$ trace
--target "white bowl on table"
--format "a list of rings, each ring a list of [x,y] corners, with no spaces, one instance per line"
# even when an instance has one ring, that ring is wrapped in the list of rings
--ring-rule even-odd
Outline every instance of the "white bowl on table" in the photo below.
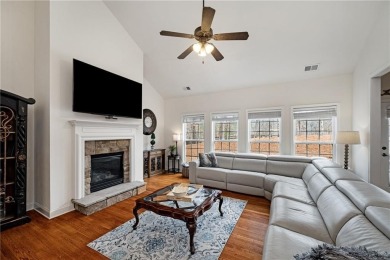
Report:
[[[178,197],[182,197],[186,195],[188,191],[188,187],[177,186],[172,189],[172,194],[173,192],[174,196]]]

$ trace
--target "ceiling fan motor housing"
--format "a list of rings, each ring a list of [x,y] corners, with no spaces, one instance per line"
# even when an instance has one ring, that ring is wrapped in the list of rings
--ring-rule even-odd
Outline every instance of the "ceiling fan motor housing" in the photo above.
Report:
[[[200,26],[196,28],[194,32],[195,39],[203,43],[208,41],[212,38],[213,34],[213,29],[212,31],[211,27],[209,31],[202,31]]]

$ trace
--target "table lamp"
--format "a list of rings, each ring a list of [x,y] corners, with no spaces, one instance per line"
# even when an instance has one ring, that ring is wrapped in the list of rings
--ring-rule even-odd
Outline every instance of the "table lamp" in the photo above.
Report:
[[[339,131],[337,132],[336,143],[339,144],[345,144],[344,161],[344,169],[348,169],[348,165],[349,145],[352,144],[360,144],[360,136],[358,131]]]

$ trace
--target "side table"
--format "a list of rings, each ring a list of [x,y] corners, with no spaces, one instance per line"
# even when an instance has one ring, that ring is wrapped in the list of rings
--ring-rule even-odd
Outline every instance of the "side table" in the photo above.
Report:
[[[176,173],[180,172],[179,166],[180,162],[180,156],[178,155],[169,155],[168,158],[168,172],[171,172]]]

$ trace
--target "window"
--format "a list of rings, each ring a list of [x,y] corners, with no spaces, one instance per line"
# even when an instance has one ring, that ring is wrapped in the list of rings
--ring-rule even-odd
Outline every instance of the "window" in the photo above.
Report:
[[[334,137],[336,132],[337,110],[337,106],[325,106],[323,107],[314,107],[294,108],[293,111],[294,126],[295,130],[294,144],[295,154],[312,157],[317,156],[326,157],[333,160],[334,154]]]
[[[204,115],[187,115],[183,117],[183,128],[184,138],[183,142],[184,146],[184,157],[187,162],[192,161],[198,159],[199,153],[204,153]]]
[[[221,152],[238,152],[238,113],[213,113],[212,116],[213,141],[213,147],[214,151]]]
[[[248,134],[249,152],[254,153],[259,153],[271,155],[272,154],[280,154],[280,138],[281,110],[275,110],[273,111],[254,111],[248,112]]]

